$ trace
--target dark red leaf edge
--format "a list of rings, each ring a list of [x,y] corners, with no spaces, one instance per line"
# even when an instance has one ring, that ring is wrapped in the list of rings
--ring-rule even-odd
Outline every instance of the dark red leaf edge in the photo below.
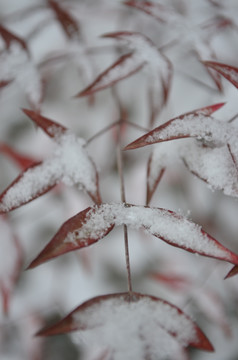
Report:
[[[25,51],[29,54],[28,47],[27,48],[27,43],[23,39],[18,36],[14,34],[8,30],[2,25],[0,23],[0,34],[2,37],[5,43],[7,49],[11,48],[10,47],[13,42],[17,42],[22,48]]]
[[[67,37],[70,39],[77,37],[79,38],[79,34],[80,32],[78,22],[73,18],[69,12],[65,10],[61,5],[60,7],[60,3],[53,0],[48,0],[48,3],[50,7],[54,12],[57,19],[61,25]]]
[[[128,1],[124,1],[124,5],[134,8],[143,12],[153,17],[158,21],[164,23],[166,23],[167,22],[165,18],[162,16],[160,17],[154,14],[156,13],[153,12],[153,8],[157,7],[161,12],[165,11],[166,12],[168,11],[166,7],[163,5],[159,3],[156,3],[156,4],[149,1],[140,1],[130,0]]]
[[[173,121],[177,120],[181,120],[185,117],[189,115],[199,116],[200,115],[209,116],[213,113],[218,110],[223,106],[226,104],[224,103],[218,103],[213,105],[212,105],[202,108],[183,114],[168,121],[156,128],[145,134],[126,146],[123,150],[130,150],[150,145],[164,141],[165,141],[184,138],[190,137],[190,134],[184,134],[180,136],[177,136],[171,137],[165,140],[164,139],[160,139],[153,141],[149,142],[145,141],[150,137],[153,136],[154,133],[159,131],[165,128],[170,125]]]
[[[118,78],[113,81],[110,82],[101,86],[97,86],[98,83],[105,77],[109,74],[111,70],[123,64],[130,58],[132,58],[133,54],[134,53],[129,53],[122,56],[115,62],[98,76],[90,85],[83,90],[79,92],[79,93],[75,95],[75,98],[83,97],[86,96],[91,95],[97,92],[105,89],[112,86],[118,82],[134,74],[139,71],[143,67],[145,63],[142,63],[134,68],[133,70],[128,72],[126,75],[122,76],[118,76]]]
[[[163,176],[166,169],[167,168],[163,168],[161,169],[157,178],[154,182],[152,189],[150,189],[149,182],[149,180],[151,169],[152,154],[151,154],[148,161],[147,166],[147,173],[146,190],[146,205],[149,205],[150,202],[161,180]]]
[[[120,299],[125,302],[137,302],[143,299],[148,299],[155,302],[161,302],[176,310],[179,314],[184,316],[193,324],[196,335],[197,341],[190,342],[189,346],[195,347],[202,350],[209,351],[215,351],[212,345],[208,339],[198,326],[193,322],[189,316],[188,316],[177,307],[166,301],[151,295],[146,295],[134,292],[129,293],[127,292],[125,293],[119,293],[103,295],[98,296],[84,302],[56,324],[46,327],[38,331],[36,335],[39,336],[49,336],[61,334],[79,330],[86,330],[85,325],[77,326],[74,322],[74,314],[79,312],[83,312],[87,309],[96,304],[99,304],[110,299]],[[169,333],[176,338],[176,334],[173,334],[166,330]]]
[[[90,236],[87,238],[74,240],[74,242],[66,242],[65,240],[68,234],[73,232],[77,237],[77,233],[81,226],[85,223],[87,216],[88,212],[94,209],[93,207],[89,207],[74,216],[69,219],[63,224],[55,235],[52,239],[40,253],[30,264],[26,269],[31,269],[49,260],[59,256],[65,253],[87,247],[95,243],[106,236],[113,228],[115,224],[111,224],[99,237],[95,238],[90,238]]]
[[[25,108],[21,110],[38,126],[50,137],[53,138],[58,135],[60,135],[67,131],[67,128],[52,120],[39,114],[39,113],[32,110],[26,109]]]
[[[215,70],[224,77],[230,82],[237,88],[238,88],[238,68],[233,66],[222,63],[211,61],[203,61],[204,65],[207,67]],[[231,76],[234,75],[235,75],[236,78],[235,79]]]
[[[233,266],[232,268],[225,277],[225,279],[231,278],[232,277],[238,274],[238,265]]]
[[[35,163],[36,163],[36,159],[35,161],[33,158],[20,154],[17,152],[12,148],[6,144],[4,143],[0,143],[0,152],[8,156],[9,157],[23,170],[27,169],[29,167]]]
[[[53,185],[48,186],[37,193],[38,194],[25,201],[16,206],[13,206],[9,209],[3,210],[5,209],[0,210],[0,215],[7,213],[20,207],[30,202],[43,195],[52,189],[56,185],[56,181]],[[24,176],[25,172],[38,166],[42,164],[44,162],[40,161],[32,164],[19,174],[15,180],[1,193],[0,198],[0,205],[5,195],[11,187],[12,187],[21,180],[22,177]]]
[[[79,238],[79,231],[83,226],[91,218],[87,216],[90,211],[94,214],[102,207],[107,204],[101,204],[85,209],[66,221],[61,227],[56,234],[34,260],[30,264],[27,269],[30,269],[42,264],[47,261],[71,251],[72,251],[87,247],[102,239],[112,230],[115,225],[115,221],[111,220],[110,225],[109,223],[105,229],[96,229],[99,233],[96,237],[95,232],[92,237],[90,237],[90,232],[87,238]],[[196,253],[200,255],[225,261],[233,264],[238,265],[238,255],[228,249],[207,233],[203,229],[199,229],[200,234],[204,236],[225,253],[221,255],[213,255],[201,250],[195,250],[191,247],[179,244],[166,238],[159,234],[148,231],[150,234],[164,241],[170,245],[192,253]],[[176,219],[181,220],[183,219],[195,225],[196,224],[172,211],[160,208],[151,208],[152,210],[158,210]],[[142,207],[130,204],[124,204],[125,208],[131,207],[140,208]],[[141,223],[141,227],[147,230],[145,225]],[[144,208],[149,208],[149,206],[144,206]],[[125,222],[125,225],[131,226],[130,225]],[[91,230],[95,231],[95,229]]]

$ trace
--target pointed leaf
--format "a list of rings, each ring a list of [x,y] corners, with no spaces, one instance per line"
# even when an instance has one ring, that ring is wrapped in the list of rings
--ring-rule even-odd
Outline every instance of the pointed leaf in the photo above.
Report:
[[[34,159],[24,155],[20,154],[17,152],[12,148],[6,144],[4,143],[0,143],[0,151],[8,156],[23,170],[24,170],[32,165],[37,162]]]
[[[151,154],[148,161],[147,168],[147,183],[146,200],[146,204],[147,206],[150,202],[155,191],[156,190],[165,171],[165,167],[161,166],[156,168],[153,166],[153,154]]]
[[[223,76],[229,81],[237,88],[238,88],[238,68],[236,67],[221,63],[210,61],[204,61],[205,66],[207,66],[207,67],[215,70]]]
[[[93,200],[97,203],[101,203],[101,200],[98,185],[98,177],[95,165],[88,155],[85,146],[85,141],[81,138],[77,137],[69,131],[58,135],[59,129],[62,133],[62,128],[54,127],[54,124],[48,127],[49,120],[38,116],[37,120],[44,121],[40,124],[51,136],[55,136],[56,146],[52,155],[42,162],[36,163],[28,168],[16,178],[13,182],[0,196],[0,213],[8,212],[37,198],[52,189],[55,185],[61,181],[68,186],[77,185],[80,190],[86,190]]]
[[[233,266],[232,268],[228,273],[225,278],[226,279],[234,276],[238,274],[238,265]]]
[[[5,26],[0,25],[0,34],[2,37],[6,45],[7,49],[9,49],[12,44],[12,43],[16,43],[20,45],[22,49],[28,53],[28,50],[26,42],[21,38],[11,32],[4,27]]]
[[[227,137],[229,136],[229,130],[227,125],[222,122],[217,121],[209,117],[212,113],[216,111],[224,105],[224,103],[220,103],[192,111],[170,120],[142,136],[136,140],[125,147],[125,150],[129,150],[165,141],[190,137],[195,137],[198,139],[202,139],[206,141],[218,142],[219,143],[227,141]]]
[[[125,1],[124,4],[133,8],[140,10],[153,17],[157,20],[161,22],[165,22],[166,23],[168,21],[169,9],[165,6],[159,3],[152,2],[148,1],[128,0],[130,1]]]
[[[22,109],[22,110],[32,121],[36,123],[36,125],[40,127],[47,135],[54,138],[67,131],[67,128],[50,119],[45,117],[34,111],[27,109]]]
[[[122,204],[101,204],[87,209],[68,220],[37,258],[31,263],[30,267],[34,267],[63,253],[87,246],[101,239],[111,231],[114,225],[117,226],[126,225],[135,229],[144,228],[150,234],[155,236],[173,246],[178,247],[187,251],[237,264],[238,264],[238,256],[226,248],[208,234],[198,225],[179,215],[174,212],[164,209],[139,206],[120,203]]]
[[[62,320],[54,325],[39,331],[37,335],[46,336],[59,334],[72,331],[76,331],[79,338],[87,338],[90,348],[108,349],[115,354],[116,358],[133,359],[140,359],[148,357],[150,353],[157,354],[159,360],[172,359],[184,359],[184,348],[189,345],[207,351],[213,351],[212,345],[203,333],[193,321],[178,308],[167,302],[154,296],[144,295],[137,293],[120,293],[100,296],[88,300],[78,307]],[[117,341],[112,341],[116,335]],[[166,346],[169,342],[170,346]]]
[[[90,95],[98,91],[105,89],[114,85],[119,81],[124,79],[132,75],[138,71],[143,67],[144,63],[138,59],[130,53],[120,57],[117,61],[108,68],[96,78],[94,82],[85,89],[77,94],[75,97],[81,97]]]
[[[63,224],[56,234],[49,243],[29,266],[28,269],[33,268],[48,260],[68,252],[86,247],[91,245],[107,235],[112,229],[114,225],[109,225],[97,231],[93,228],[91,232],[89,228],[81,237],[82,230],[83,231],[85,222],[90,218],[90,212],[94,213],[96,209],[89,207],[71,218]]]
[[[66,8],[64,8],[57,2],[53,0],[48,0],[48,3],[51,8],[54,12],[65,33],[69,39],[76,38],[74,37],[78,38],[79,34],[79,26],[77,22]]]
[[[183,158],[184,163],[191,173],[195,175],[204,181],[208,184],[214,189],[222,190],[225,194],[229,196],[238,197],[238,174],[237,167],[229,151],[227,145],[213,148],[207,147],[197,143],[193,143],[188,146],[184,147],[181,151],[181,155]]]

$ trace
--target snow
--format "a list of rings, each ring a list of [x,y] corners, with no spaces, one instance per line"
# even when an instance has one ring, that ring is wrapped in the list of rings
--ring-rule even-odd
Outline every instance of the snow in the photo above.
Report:
[[[206,180],[212,189],[216,189],[223,190],[224,194],[232,196],[238,197],[238,173],[231,156],[227,146],[223,146],[215,148],[203,147],[198,144],[194,143],[181,149],[181,155],[185,160],[189,170],[197,174],[202,178]]]
[[[185,218],[174,213],[172,214],[167,210],[163,209],[138,206],[131,206],[123,203],[119,204],[114,204],[104,204],[97,208],[92,208],[87,214],[85,223],[77,230],[77,234],[70,235],[66,238],[66,242],[73,239],[75,242],[75,236],[79,239],[98,239],[102,237],[112,224],[119,226],[124,224],[135,229],[144,228],[149,234],[154,235],[168,242],[173,245],[181,247],[188,250],[191,249],[196,252],[209,256],[225,259],[232,262],[232,255],[227,251],[201,231],[201,227]]]
[[[29,57],[29,54],[22,48],[20,44],[13,42],[10,46],[7,52],[1,53],[0,58],[0,63],[1,73],[0,75],[2,80],[15,80],[16,83],[26,94],[31,103],[38,107],[41,101],[42,93],[42,85],[38,70]]]
[[[189,114],[180,119],[175,119],[170,122],[165,126],[154,130],[151,135],[146,138],[146,143],[152,143],[166,140],[171,138],[191,136],[191,137],[195,137],[199,140],[202,140],[210,145],[216,146],[220,146],[228,142],[229,140],[234,134],[234,129],[227,123],[213,119],[213,118],[206,116],[202,114]],[[237,134],[237,129],[235,131]]]
[[[86,142],[82,139],[77,137],[69,132],[56,137],[57,144],[53,153],[50,157],[38,165],[28,169],[22,175],[20,179],[7,190],[1,201],[0,208],[1,211],[8,211],[12,208],[18,207],[22,204],[32,200],[40,194],[61,181],[68,186],[77,185],[80,190],[85,189],[90,192],[95,193],[96,191],[96,170],[84,146]]]
[[[91,351],[97,349],[106,349],[113,354],[114,360],[122,360],[126,359],[131,360],[144,358],[148,351],[151,356],[150,358],[164,360],[168,358],[177,359],[184,359],[182,347],[187,345],[191,342],[196,342],[196,331],[191,320],[182,313],[179,313],[177,309],[168,304],[158,300],[153,300],[148,297],[144,297],[131,302],[125,301],[124,296],[118,296],[113,298],[105,299],[73,314],[73,324],[84,329],[74,334],[74,338],[77,338],[79,342],[85,344]],[[171,334],[177,334],[176,338]]]

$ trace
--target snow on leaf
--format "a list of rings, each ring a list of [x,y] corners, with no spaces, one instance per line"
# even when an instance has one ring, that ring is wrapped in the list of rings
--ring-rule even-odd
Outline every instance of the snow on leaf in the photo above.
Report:
[[[47,192],[58,183],[62,182],[68,186],[77,185],[80,190],[86,190],[92,199],[97,203],[101,202],[98,186],[98,174],[94,163],[89,156],[86,150],[84,139],[78,137],[60,125],[31,111],[25,111],[28,115],[43,128],[48,135],[52,137],[56,144],[53,154],[43,161],[33,164],[20,174],[0,196],[0,213],[8,212],[21,206],[31,201]]]
[[[67,252],[83,248],[91,245],[99,240],[108,234],[113,228],[113,224],[106,225],[105,228],[100,228],[96,234],[94,227],[91,232],[89,228],[86,232],[85,230],[83,237],[80,232],[84,227],[85,222],[87,221],[89,212],[95,212],[94,208],[89,207],[71,218],[64,223],[49,243],[29,266],[28,268],[32,268],[37,266],[44,262]]]
[[[76,38],[74,37],[78,38],[79,34],[79,26],[77,22],[72,16],[69,11],[68,11],[64,8],[57,2],[53,0],[48,0],[48,3],[52,10],[53,10],[58,21],[61,25],[65,33],[69,39]]]
[[[16,85],[26,94],[28,101],[33,107],[34,109],[39,110],[40,105],[42,101],[43,91],[43,85],[38,70],[36,66],[33,62],[28,51],[25,46],[22,46],[26,43],[22,40],[23,44],[19,41],[17,41],[13,38],[14,39],[9,40],[7,50],[0,52],[0,79],[1,83],[8,83],[9,85],[7,89],[14,85]]]
[[[137,58],[131,53],[129,53],[120,57],[115,63],[108,68],[96,78],[94,82],[85,89],[77,94],[76,97],[81,97],[85,96],[90,95],[96,92],[104,89],[113,85],[119,81],[128,77],[132,75],[138,71],[143,67],[144,63]]]
[[[221,63],[210,61],[204,61],[205,66],[207,66],[207,67],[215,70],[223,76],[229,81],[237,88],[238,88],[238,68],[236,67]]]
[[[22,109],[25,114],[33,121],[35,122],[37,126],[38,126],[49,136],[53,138],[54,138],[66,132],[67,130],[68,129],[58,123],[48,118],[44,117],[38,113],[31,110],[26,109]]]
[[[22,250],[19,242],[16,236],[12,232],[9,224],[6,217],[0,216],[0,229],[1,233],[0,246],[0,293],[2,297],[2,301],[3,309],[4,313],[8,313],[9,307],[9,302],[16,283],[18,279],[20,271],[22,266],[23,258]]]
[[[12,148],[6,144],[4,143],[0,143],[0,152],[6,155],[10,158],[23,170],[34,164],[36,162],[34,159],[27,156],[21,154],[17,152]]]
[[[220,121],[218,121],[210,117],[211,114],[216,111],[224,105],[224,103],[220,103],[186,113],[170,120],[147,133],[125,147],[125,150],[130,150],[160,142],[189,137],[195,137],[200,140],[205,140],[206,142],[225,143],[231,136],[228,125]]]
[[[107,349],[114,360],[131,359],[146,359],[146,358],[163,360],[168,359],[186,359],[185,355],[184,348],[190,345],[206,351],[213,351],[213,347],[203,333],[193,321],[178,308],[167,302],[154,296],[144,295],[137,293],[119,293],[95,297],[83,303],[57,324],[39,331],[38,335],[45,336],[74,331],[74,338],[77,339],[80,345],[86,344],[86,349],[93,351],[97,350],[100,351]]]
[[[224,146],[212,148],[201,145],[197,143],[193,143],[188,146],[184,147],[181,151],[181,155],[187,168],[192,173],[204,181],[208,183],[211,188],[221,190],[227,195],[231,196],[238,197],[238,175],[237,168],[226,145]]]
[[[121,203],[121,204],[113,203],[115,204],[101,204],[85,210],[67,221],[60,229],[50,242],[35,260],[31,263],[30,268],[34,267],[50,259],[72,250],[82,247],[88,246],[102,238],[115,226],[126,225],[134,229],[142,228],[148,233],[155,236],[173,246],[178,247],[187,251],[237,264],[238,264],[238,256],[223,246],[219,242],[209,235],[198,225],[190,221],[185,217],[181,216],[174,212],[165,209],[139,206]]]
[[[112,65],[97,77],[96,80],[85,89],[75,96],[80,97],[88,95],[111,86],[123,79],[128,77],[138,71],[143,67],[146,67],[149,75],[148,81],[151,94],[153,110],[156,114],[166,102],[168,97],[168,93],[170,88],[172,75],[172,66],[169,60],[161,53],[150,39],[143,35],[137,32],[122,31],[103,35],[103,37],[110,38],[114,38],[117,40],[124,41],[131,52],[122,56]]]

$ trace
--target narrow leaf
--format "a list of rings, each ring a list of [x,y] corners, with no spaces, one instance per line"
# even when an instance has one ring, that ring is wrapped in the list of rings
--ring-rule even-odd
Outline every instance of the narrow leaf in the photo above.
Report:
[[[223,76],[229,81],[237,88],[238,88],[238,68],[236,67],[221,63],[210,61],[204,61],[205,66],[207,66],[207,67],[215,70]]]
[[[238,274],[238,265],[233,266],[232,268],[228,273],[225,278],[226,279],[234,276]]]
[[[96,78],[94,82],[85,89],[77,94],[75,97],[81,97],[90,95],[96,92],[112,86],[119,81],[128,77],[139,71],[143,67],[144,63],[136,58],[132,53],[130,53],[120,57],[117,61],[108,68]]]
[[[153,17],[158,21],[166,23],[168,19],[169,9],[163,5],[162,4],[148,1],[144,1],[128,0],[130,1],[125,1],[124,4],[133,8],[140,10]]]
[[[83,247],[90,245],[107,235],[110,230],[115,226],[126,225],[135,229],[144,228],[146,232],[164,241],[173,246],[178,247],[187,251],[237,264],[238,264],[238,256],[223,246],[219,242],[209,235],[198,225],[179,215],[174,212],[164,209],[139,206],[120,203],[122,204],[101,204],[85,210],[67,221],[37,258],[31,263],[30,267],[37,266],[45,261],[70,251]]]
[[[54,12],[55,14],[57,19],[61,25],[65,33],[69,39],[76,38],[74,37],[78,38],[79,34],[79,27],[78,23],[68,11],[64,8],[57,2],[53,0],[48,0],[48,3],[51,8]]]
[[[0,143],[0,152],[7,155],[9,157],[23,170],[24,170],[32,165],[37,162],[34,159],[24,155],[20,154],[17,152],[12,148],[6,144],[4,143]]]
[[[203,333],[193,321],[177,307],[161,299],[152,296],[135,293],[117,293],[95,297],[83,303],[57,324],[41,330],[36,335],[45,336],[77,331],[78,340],[87,338],[90,348],[106,348],[115,354],[118,359],[126,358],[141,359],[145,357],[145,349],[148,354],[152,353],[158,355],[158,359],[184,359],[184,348],[189,345],[207,351],[213,351],[212,345]],[[112,340],[116,335],[117,341]],[[167,346],[167,341],[169,341],[170,346]]]
[[[18,43],[21,47],[25,51],[28,53],[28,50],[26,42],[21,38],[11,32],[4,27],[5,26],[0,25],[0,34],[2,37],[6,45],[7,49],[9,49],[13,42],[14,43]]]
[[[52,120],[41,115],[37,112],[27,109],[22,109],[22,110],[32,121],[36,123],[36,125],[40,127],[47,135],[54,138],[54,137],[59,136],[59,135],[64,133],[67,129],[63,126]]]
[[[165,167],[161,166],[159,170],[157,169],[156,173],[155,174],[153,163],[152,164],[153,158],[153,154],[151,154],[148,161],[147,166],[147,183],[146,200],[146,204],[147,206],[150,202],[155,191],[156,190],[165,171]]]
[[[90,218],[89,214],[90,212],[94,213],[94,208],[89,207],[71,218],[63,224],[56,234],[49,243],[29,266],[28,269],[33,268],[48,260],[68,252],[86,247],[91,245],[107,235],[112,229],[113,225],[106,226],[103,230],[101,227],[99,231],[96,231],[92,227],[91,232],[89,228],[83,235],[81,235],[83,231],[85,222]]]
[[[217,121],[209,117],[211,114],[221,108],[225,103],[220,103],[192,111],[170,120],[142,136],[133,142],[126,146],[124,150],[129,150],[165,141],[190,137],[195,137],[199,139],[203,139],[207,141],[215,141],[219,142],[227,140],[228,131],[227,129],[227,125],[222,122]]]

